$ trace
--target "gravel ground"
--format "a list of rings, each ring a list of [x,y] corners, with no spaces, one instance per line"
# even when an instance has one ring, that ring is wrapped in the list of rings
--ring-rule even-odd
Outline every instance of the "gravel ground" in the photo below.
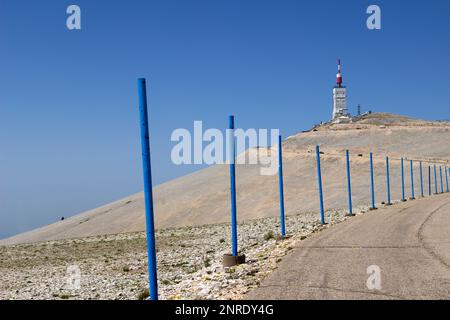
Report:
[[[223,254],[230,251],[230,224],[222,224],[172,229],[162,229],[157,231],[157,249],[159,293],[161,299],[240,299],[249,290],[258,286],[263,278],[273,271],[286,254],[292,249],[296,242],[301,241],[313,233],[348,219],[343,210],[326,212],[329,224],[321,226],[317,212],[286,217],[288,239],[278,240],[279,222],[277,218],[270,218],[248,221],[238,226],[239,240],[239,248],[246,256],[247,262],[240,266],[224,269],[221,262]],[[0,246],[0,299],[145,299],[148,295],[147,261],[145,232],[112,235],[9,246]],[[357,214],[368,212],[368,206],[354,209]]]

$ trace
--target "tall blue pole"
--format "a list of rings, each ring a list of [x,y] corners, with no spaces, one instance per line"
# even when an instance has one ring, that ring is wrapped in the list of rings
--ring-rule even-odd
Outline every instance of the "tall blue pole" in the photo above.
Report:
[[[423,182],[423,174],[422,161],[420,161],[419,165],[420,181],[420,187],[421,197],[424,197]]]
[[[446,183],[446,187],[447,193],[449,192],[449,188],[448,175],[448,169],[449,168],[445,167],[445,171]]]
[[[445,192],[444,191],[443,186],[443,181],[442,170],[442,166],[439,166],[440,176],[440,181],[441,193]]]
[[[237,224],[236,201],[236,191],[235,168],[235,149],[234,126],[234,116],[229,116],[230,142],[230,178],[231,200],[231,213],[232,235],[232,253],[235,258],[238,254],[237,233]]]
[[[370,156],[370,165],[371,183],[371,195],[372,205],[372,209],[375,209],[375,196],[374,183],[373,160],[373,155],[371,151]]]
[[[402,195],[402,199],[400,200],[405,201],[405,191],[404,174],[404,160],[405,159],[401,158],[401,181]]]
[[[428,191],[430,197],[431,195],[431,168],[432,167],[428,166]]]
[[[349,154],[349,150],[346,150],[346,162],[347,176],[348,194],[348,211],[349,209],[348,215],[353,215],[352,204],[351,184],[350,167],[350,161]]]
[[[410,168],[411,184],[411,198],[414,199],[415,199],[414,181],[414,171],[413,162],[414,161],[410,160]]]
[[[284,238],[286,234],[285,229],[285,219],[284,202],[284,198],[283,179],[283,175],[282,154],[282,139],[281,135],[279,135],[278,140],[278,162],[279,182],[279,186],[280,208],[280,216],[281,234],[282,238]]]
[[[386,156],[386,173],[387,191],[387,205],[391,205],[391,200],[390,187],[390,183],[389,166],[389,158],[390,157]]]
[[[324,211],[323,199],[322,180],[321,172],[320,157],[320,150],[318,144],[316,147],[317,172],[318,180],[319,197],[320,203],[320,207],[321,221],[322,225],[325,224]]]
[[[151,165],[148,119],[147,102],[146,81],[143,77],[138,80],[139,103],[140,121],[141,144],[144,185],[145,203],[146,225],[147,246],[148,252],[148,264],[150,300],[158,300],[157,271],[156,257],[155,236],[154,223],[153,200],[152,188]]]
[[[435,189],[435,194],[438,194],[438,188],[437,175],[436,164],[434,164],[434,173]]]

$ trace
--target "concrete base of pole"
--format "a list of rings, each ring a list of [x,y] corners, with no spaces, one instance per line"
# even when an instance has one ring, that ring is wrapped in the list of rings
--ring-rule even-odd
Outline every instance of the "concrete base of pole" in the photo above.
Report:
[[[223,267],[227,268],[241,264],[243,264],[246,262],[246,258],[244,254],[239,254],[236,256],[231,255],[233,254],[224,254],[223,257]]]
[[[285,235],[283,238],[281,235],[277,235],[276,240],[278,241],[282,241],[288,239],[292,237],[291,235]]]
[[[369,211],[377,210],[379,208],[375,207],[371,207],[370,209],[369,207]]]

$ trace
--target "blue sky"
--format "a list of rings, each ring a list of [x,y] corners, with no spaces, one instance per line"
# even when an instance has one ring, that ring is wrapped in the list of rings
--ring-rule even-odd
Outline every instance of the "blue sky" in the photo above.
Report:
[[[337,58],[342,58],[344,78],[348,91],[350,112],[355,112],[359,102],[364,110],[385,111],[429,119],[449,119],[450,83],[449,1],[370,1],[358,0],[336,1],[215,0],[113,1],[100,0],[44,1],[0,0],[0,238],[37,227],[137,192],[142,189],[136,79],[145,76],[148,82],[152,155],[154,182],[158,184],[195,170],[199,166],[175,166],[170,162],[171,134],[175,128],[192,128],[194,120],[203,120],[206,127],[226,128],[229,113],[236,115],[236,126],[244,128],[279,128],[285,137],[331,117],[331,89],[334,84]],[[366,28],[366,7],[377,3],[382,9],[382,31],[371,31]],[[71,4],[80,5],[82,13],[82,31],[69,31],[66,27],[66,8]]]

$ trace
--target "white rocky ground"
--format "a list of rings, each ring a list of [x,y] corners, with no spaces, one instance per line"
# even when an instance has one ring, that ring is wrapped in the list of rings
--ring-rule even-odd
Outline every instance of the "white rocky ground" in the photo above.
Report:
[[[161,299],[239,299],[271,272],[296,243],[315,232],[347,219],[343,210],[327,212],[328,225],[321,226],[317,212],[287,217],[286,224],[289,238],[281,241],[276,239],[279,232],[279,222],[275,217],[249,221],[239,225],[239,248],[247,256],[247,263],[242,265],[225,270],[221,264],[222,255],[230,251],[230,224],[222,224],[172,229],[162,229],[157,232],[159,290]],[[0,299],[140,299],[148,295],[147,284],[147,265],[145,232],[102,236],[0,247]],[[80,289],[67,287],[71,283],[76,286],[75,277],[68,271],[68,266],[78,266],[81,272]],[[368,207],[360,207],[355,210],[359,215],[368,211]]]

